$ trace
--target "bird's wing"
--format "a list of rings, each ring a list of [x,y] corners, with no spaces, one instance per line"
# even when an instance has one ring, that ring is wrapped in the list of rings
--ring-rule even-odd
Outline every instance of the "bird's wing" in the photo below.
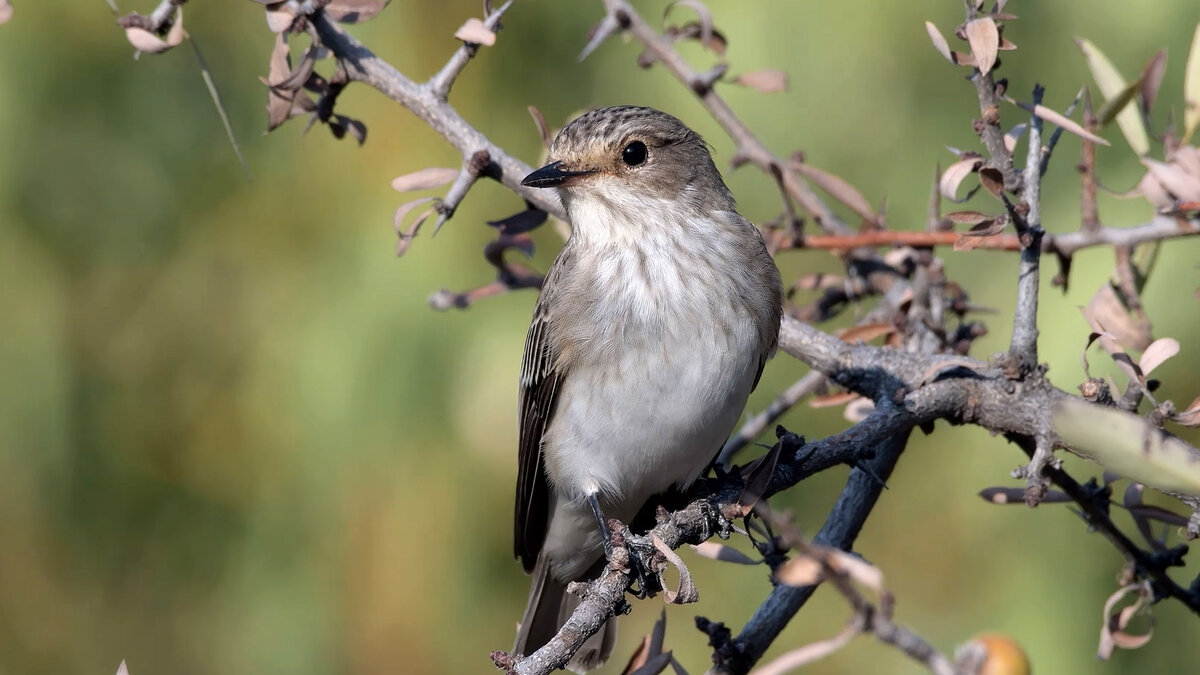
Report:
[[[550,338],[553,281],[563,267],[568,253],[564,250],[551,268],[536,306],[526,340],[520,376],[519,413],[519,461],[516,491],[514,539],[515,556],[520,558],[527,573],[533,569],[546,534],[550,507],[548,483],[542,464],[542,439],[555,408],[556,398],[565,374],[558,366],[557,357]]]

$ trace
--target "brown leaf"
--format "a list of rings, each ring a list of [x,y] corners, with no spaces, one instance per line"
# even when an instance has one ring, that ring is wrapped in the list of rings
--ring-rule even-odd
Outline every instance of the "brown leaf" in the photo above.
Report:
[[[547,125],[544,117],[540,111],[536,106],[529,106],[528,110],[536,127],[544,147],[549,150],[553,140],[553,137]]]
[[[271,32],[278,34],[283,33],[289,30],[295,21],[297,16],[295,8],[291,3],[283,2],[276,2],[267,6],[266,10],[266,21]]]
[[[1148,171],[1129,195],[1117,195],[1121,197],[1141,195],[1152,205],[1159,209],[1165,209],[1172,208],[1176,201],[1152,172]]]
[[[664,21],[676,4],[682,6],[692,9],[697,15],[698,19],[699,37],[702,44],[709,45],[712,40],[714,29],[713,19],[710,11],[703,3],[698,0],[674,0],[667,5],[664,10],[663,15]]]
[[[1003,173],[998,168],[985,166],[979,169],[979,174],[980,184],[991,194],[998,197],[1005,191]]]
[[[748,515],[755,507],[765,493],[778,462],[784,443],[780,440],[767,453],[747,466],[744,478],[745,482],[738,501],[743,516]]]
[[[404,204],[398,208],[394,214],[394,229],[399,239],[396,252],[397,256],[403,255],[424,219],[431,215],[432,209],[428,210],[415,220],[413,225],[406,230],[402,226],[407,215],[417,206],[432,201],[434,197],[425,197]]]
[[[961,237],[986,237],[998,234],[1004,230],[1007,225],[1007,218],[996,217],[988,221],[984,221],[974,226],[967,231],[962,233]]]
[[[122,660],[115,675],[129,675],[129,671],[125,660]],[[0,0],[1,3],[5,0]]]
[[[325,13],[336,21],[349,24],[354,24],[366,21],[378,15],[388,4],[391,0],[332,0],[324,9]]]
[[[1172,163],[1178,166],[1187,174],[1194,177],[1200,178],[1200,148],[1193,146],[1183,146],[1176,149],[1171,158]]]
[[[709,559],[744,565],[754,565],[761,564],[765,561],[752,559],[744,553],[730,546],[711,541],[692,546],[696,554]]]
[[[1144,68],[1139,79],[1140,85],[1139,96],[1143,115],[1148,116],[1157,97],[1165,72],[1167,60],[1167,53],[1166,49],[1160,49]]]
[[[1171,417],[1172,421],[1183,426],[1191,428],[1200,427],[1200,395],[1183,411],[1178,412]]]
[[[458,39],[470,44],[474,44],[486,46],[493,46],[496,41],[496,34],[485,25],[484,22],[476,18],[470,18],[455,32],[454,36]]]
[[[995,64],[1000,40],[998,29],[993,19],[989,16],[976,19],[966,23],[965,31],[972,53],[973,58],[981,74],[985,75],[989,73]]]
[[[1108,141],[1087,131],[1080,125],[1058,112],[1039,104],[1035,105],[1021,102],[1010,101],[1042,119],[1056,125],[1068,132],[1090,141],[1107,147],[1111,145]]]
[[[884,579],[881,569],[850,553],[829,547],[826,551],[830,558],[827,562],[837,571],[845,574],[857,583],[877,592],[881,592],[885,589],[883,583]]]
[[[1200,200],[1200,177],[1191,175],[1176,164],[1168,164],[1147,158],[1142,158],[1141,161],[1160,183],[1177,199],[1185,201],[1195,201]]]
[[[1010,153],[1014,151],[1019,140],[1025,133],[1028,125],[1025,123],[1020,123],[1013,126],[1004,136],[1004,143],[1006,148]]]
[[[1179,353],[1180,349],[1180,343],[1172,338],[1167,337],[1155,340],[1145,349],[1139,362],[1143,376],[1148,377],[1152,371],[1168,359]]]
[[[997,217],[988,215],[975,211],[958,211],[945,214],[945,217],[954,223],[961,224],[977,225],[994,221]]]
[[[856,424],[868,418],[876,409],[873,401],[865,396],[848,403],[843,410],[843,418],[852,423]]]
[[[879,220],[870,204],[857,189],[840,177],[823,171],[805,163],[792,161],[788,165],[797,171],[866,220],[876,224]]]
[[[956,64],[955,59],[952,57],[950,48],[945,38],[937,27],[931,21],[926,21],[925,26],[928,34],[936,50],[950,63]]]
[[[732,80],[737,84],[753,88],[763,93],[776,93],[786,91],[788,87],[788,77],[783,71],[770,69],[745,72]]]
[[[1100,659],[1107,660],[1111,655],[1114,648],[1133,649],[1143,646],[1151,639],[1153,632],[1153,622],[1152,617],[1147,634],[1135,635],[1128,632],[1127,628],[1133,617],[1150,607],[1153,594],[1148,587],[1147,582],[1138,582],[1124,587],[1113,593],[1105,603],[1100,641],[1097,654]],[[1137,593],[1135,602],[1114,613],[1113,610],[1118,602],[1129,593]]]
[[[392,180],[391,187],[399,192],[415,191],[436,188],[454,181],[459,173],[459,169],[431,167],[398,177]]]
[[[809,400],[809,406],[814,409],[839,406],[847,404],[860,397],[858,393],[846,391],[822,396],[814,397]]]
[[[664,598],[667,603],[676,604],[686,604],[698,602],[699,597],[698,592],[691,578],[690,573],[681,558],[656,535],[652,537],[652,542],[656,549],[673,565],[678,569],[680,578],[677,590],[666,589],[664,593]],[[659,582],[663,582],[661,572]],[[666,585],[662,584],[665,589]]]
[[[961,200],[956,197],[958,189],[963,180],[982,165],[983,161],[980,157],[970,157],[960,160],[948,166],[942,174],[939,184],[939,190],[944,198],[959,203],[970,198],[971,192]]]
[[[888,322],[874,323],[857,325],[840,332],[838,335],[842,341],[852,343],[860,341],[867,342],[878,337],[890,334],[896,331],[896,327],[894,323]]]
[[[978,493],[981,498],[993,504],[1025,504],[1025,488],[1007,487],[990,487],[982,490]],[[1056,490],[1047,490],[1039,503],[1053,503],[1072,502],[1071,498],[1064,493]]]
[[[775,571],[775,578],[777,582],[790,586],[799,587],[815,585],[825,580],[825,569],[822,563],[810,555],[803,554],[785,562]]]
[[[13,8],[9,0],[0,0],[0,25],[7,23],[13,17]]]
[[[164,38],[144,29],[136,27],[125,28],[127,40],[140,52],[155,54],[162,53],[180,44],[186,36],[183,26],[183,12],[181,6],[176,6],[172,25]]]

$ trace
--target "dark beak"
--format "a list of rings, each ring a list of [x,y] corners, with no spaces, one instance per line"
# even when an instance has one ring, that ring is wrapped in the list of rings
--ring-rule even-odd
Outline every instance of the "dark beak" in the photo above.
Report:
[[[564,185],[570,178],[596,173],[594,169],[578,171],[566,171],[559,168],[561,161],[555,161],[527,175],[522,182],[523,186],[539,188],[556,187]]]

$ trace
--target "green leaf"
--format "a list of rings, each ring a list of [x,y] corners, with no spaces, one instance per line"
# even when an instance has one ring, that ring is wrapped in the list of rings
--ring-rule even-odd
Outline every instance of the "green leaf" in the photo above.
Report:
[[[1185,122],[1185,132],[1182,140],[1184,144],[1188,143],[1194,131],[1200,123],[1200,24],[1198,24],[1195,31],[1185,70],[1184,90],[1185,106],[1184,118]]]
[[[1103,407],[1076,399],[1068,399],[1057,406],[1053,414],[1053,424],[1057,433],[1068,446],[1093,459],[1106,468],[1132,480],[1160,490],[1200,496],[1200,451],[1155,427],[1139,416],[1112,408]]]
[[[1109,59],[1091,42],[1082,38],[1075,39],[1084,54],[1090,71],[1106,101],[1105,108],[1112,102],[1117,102],[1124,91],[1129,86]],[[1115,114],[1116,120],[1129,145],[1138,156],[1145,156],[1149,151],[1149,137],[1143,124],[1137,109],[1122,105]]]

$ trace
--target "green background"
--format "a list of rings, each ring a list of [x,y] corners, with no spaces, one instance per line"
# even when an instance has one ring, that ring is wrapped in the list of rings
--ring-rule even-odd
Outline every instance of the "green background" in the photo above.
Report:
[[[19,2],[0,33],[0,674],[112,673],[127,658],[132,674],[492,673],[487,652],[509,648],[528,584],[510,553],[517,373],[533,292],[493,297],[464,312],[434,313],[425,299],[440,288],[465,289],[493,279],[479,252],[494,232],[482,223],[519,211],[521,200],[493,183],[479,185],[436,239],[426,230],[401,260],[393,257],[392,211],[411,197],[391,191],[390,178],[429,166],[457,166],[457,153],[407,111],[364,86],[350,86],[338,110],[366,122],[371,133],[364,148],[295,120],[266,137],[263,86],[272,41],[257,3],[189,2],[186,27],[204,49],[254,174],[243,179],[188,48],[136,60],[104,2]],[[980,631],[1005,631],[1026,647],[1040,673],[1177,673],[1200,664],[1200,623],[1176,602],[1156,606],[1157,635],[1146,648],[1099,663],[1094,656],[1103,602],[1114,589],[1122,558],[1062,505],[993,507],[974,495],[985,486],[1019,484],[1007,476],[1024,458],[1017,449],[979,429],[940,426],[930,438],[917,434],[859,541],[858,551],[881,566],[898,601],[897,618],[947,652]],[[711,3],[734,73],[776,67],[790,74],[790,92],[772,95],[721,85],[732,107],[781,155],[802,148],[811,163],[852,181],[900,229],[922,229],[933,169],[954,159],[943,147],[978,148],[969,120],[979,114],[972,87],[931,48],[922,23],[931,19],[949,36],[963,15],[956,0],[798,2]],[[600,3],[521,1],[505,20],[505,32],[462,75],[450,100],[481,131],[527,163],[537,163],[541,146],[525,107],[536,104],[554,127],[590,106],[639,102],[672,111],[702,132],[726,168],[733,148],[696,101],[662,69],[636,69],[637,46],[614,38],[582,64],[575,62]],[[1156,121],[1181,110],[1183,64],[1200,11],[1191,0],[1009,3],[1021,19],[1005,31],[1021,49],[1002,54],[1011,92],[1026,100],[1035,80],[1047,86],[1047,104],[1061,110],[1089,77],[1072,35],[1088,36],[1131,77],[1159,46],[1171,51]],[[1184,405],[1199,393],[1198,239],[1168,245],[1144,296],[1158,335],[1180,338],[1184,352],[1164,368],[1162,395]],[[400,1],[352,32],[406,74],[424,80],[456,49],[453,31],[481,8],[476,0]],[[704,638],[690,626],[696,613],[740,627],[769,589],[765,571],[701,560],[684,552],[702,592],[700,605],[669,608],[668,644],[693,674],[708,666]],[[1071,391],[1083,379],[1079,355],[1088,331],[1078,310],[1111,272],[1112,252],[1095,248],[1077,256],[1070,293],[1044,289],[1041,352],[1055,384]],[[973,354],[986,357],[1007,345],[1016,256],[942,250],[949,276],[995,313]],[[1044,224],[1054,233],[1078,228],[1077,139],[1062,141],[1044,191]],[[923,672],[897,653],[861,637],[809,673]],[[818,527],[846,475],[835,469],[774,500],[810,532]],[[849,611],[827,588],[795,620],[771,653],[832,635]],[[747,216],[760,222],[775,217],[780,204],[771,179],[748,167],[726,175]],[[1100,156],[1103,183],[1124,190],[1140,176],[1138,163],[1114,127]],[[771,362],[749,408],[757,411],[806,368],[786,356]],[[810,438],[846,427],[838,410],[801,407],[784,422]],[[622,662],[661,608],[656,600],[635,603],[615,659]],[[1108,226],[1144,222],[1149,206],[1103,196],[1100,215]],[[785,277],[838,267],[827,253],[781,255]],[[534,267],[545,270],[561,241],[549,226],[538,231]],[[713,58],[688,44],[683,53],[704,68]],[[654,22],[665,2],[637,5]],[[1187,584],[1200,564],[1176,575]],[[995,209],[981,197],[968,208]]]

